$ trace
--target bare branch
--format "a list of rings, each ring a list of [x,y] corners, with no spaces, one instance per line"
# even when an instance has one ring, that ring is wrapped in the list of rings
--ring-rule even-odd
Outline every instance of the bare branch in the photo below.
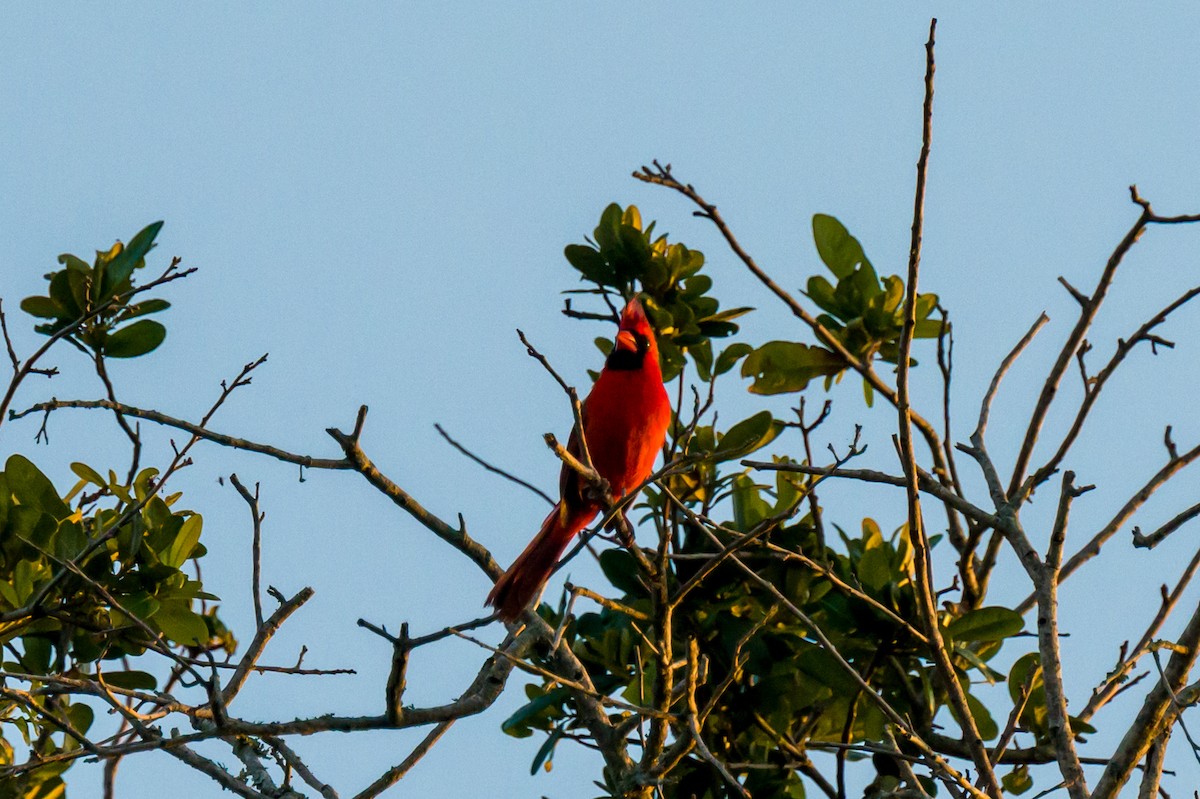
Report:
[[[313,588],[306,587],[282,604],[264,623],[260,624],[253,639],[247,648],[234,672],[227,681],[220,693],[221,700],[224,705],[229,705],[238,694],[248,678],[254,664],[261,655],[267,644],[285,621],[289,617],[314,595]]]
[[[318,779],[299,755],[293,750],[280,738],[273,736],[264,736],[263,741],[276,751],[289,768],[295,770],[302,780],[317,791],[325,799],[339,799],[337,791],[331,786]]]
[[[704,742],[699,725],[699,712],[695,696],[697,685],[699,668],[698,661],[698,646],[695,639],[689,639],[687,679],[687,687],[686,691],[688,711],[687,718],[688,731],[697,751],[703,760],[711,765],[732,788],[744,799],[750,799],[750,794],[714,755]]]
[[[851,469],[809,466],[804,464],[765,462],[750,460],[742,460],[741,465],[765,471],[781,471],[832,477],[904,487],[905,478],[870,469]],[[986,527],[994,527],[998,525],[996,517],[952,492],[926,472],[918,467],[918,488],[943,502],[950,504],[958,511],[971,520]]]
[[[354,799],[371,799],[393,785],[405,776],[429,751],[452,725],[455,720],[447,720],[436,725],[407,757],[399,764],[391,768],[365,789],[354,797]]]
[[[1135,547],[1152,549],[1168,536],[1184,524],[1200,514],[1200,502],[1177,514],[1177,515],[1149,535],[1143,535],[1138,527],[1133,527],[1133,543]]]
[[[1154,742],[1146,756],[1143,767],[1143,774],[1139,789],[1138,799],[1157,799],[1160,789],[1160,783],[1165,763],[1166,752],[1170,737],[1171,729],[1167,728],[1164,732],[1163,738]]]
[[[985,791],[996,799],[1001,796],[1001,789],[972,713],[942,639],[933,587],[932,561],[920,503],[920,489],[912,431],[914,423],[909,391],[910,357],[916,321],[916,308],[923,227],[923,215],[928,163],[931,146],[935,64],[934,51],[935,18],[931,22],[926,49],[925,90],[921,149],[917,164],[917,174],[904,304],[904,317],[899,344],[896,399],[901,463],[904,472],[907,504],[907,534],[913,550],[917,606],[921,626],[929,643],[928,649],[968,746]]]
[[[1025,334],[1003,360],[993,376],[988,389],[981,404],[975,435],[984,438],[986,433],[991,407],[1003,379],[1011,367],[1045,324],[1050,320],[1043,311]]]
[[[407,622],[401,624],[400,637],[393,642],[393,652],[391,668],[385,690],[385,712],[389,719],[394,722],[400,721],[403,711],[403,698],[406,688],[407,668],[410,654],[413,648],[409,637],[409,627]]]
[[[498,475],[531,491],[541,497],[550,504],[554,505],[556,501],[543,491],[530,483],[514,475],[487,462],[467,449],[461,444],[450,436],[439,424],[433,425],[438,433],[453,447],[461,453],[487,470]]]
[[[1019,505],[1037,485],[1032,483],[1022,487],[1033,450],[1062,378],[1072,359],[1082,344],[1124,258],[1148,226],[1153,223],[1165,224],[1200,222],[1200,215],[1169,217],[1160,217],[1152,211],[1149,203],[1140,197],[1135,186],[1130,186],[1131,200],[1141,208],[1141,213],[1110,255],[1092,294],[1085,298],[1077,291],[1067,287],[1080,303],[1080,317],[1069,335],[1047,377],[1036,403],[1016,460],[1007,492]],[[1049,473],[1039,472],[1041,480],[1048,479]]]
[[[1171,457],[1166,464],[1147,481],[1122,507],[1111,520],[1082,547],[1063,564],[1059,579],[1063,581],[1088,560],[1099,554],[1102,547],[1156,491],[1182,469],[1200,457],[1200,444],[1183,454]],[[1028,599],[1018,608],[1023,611],[1030,605]]]
[[[555,380],[569,397],[571,403],[574,419],[574,429],[577,434],[581,456],[580,460],[589,470],[594,469],[585,435],[582,413],[582,406],[577,392],[574,387],[568,385],[554,369],[547,360],[528,340],[522,331],[517,330],[520,341],[525,345],[527,354],[539,361],[546,370]]]
[[[1092,795],[1093,799],[1115,799],[1139,762],[1146,756],[1153,742],[1160,739],[1173,719],[1170,712],[1175,695],[1185,686],[1187,678],[1200,650],[1200,606],[1198,606],[1175,644],[1162,677],[1147,694],[1135,719],[1110,759]]]
[[[1047,479],[1057,470],[1080,433],[1093,406],[1105,384],[1130,352],[1141,342],[1149,342],[1152,347],[1164,341],[1150,332],[1166,321],[1170,315],[1200,294],[1200,286],[1190,289],[1143,324],[1128,339],[1120,339],[1114,353],[1106,365],[1093,377],[1085,380],[1083,398],[1072,424],[1053,456],[1030,477],[1030,488],[1035,488]],[[1085,341],[1079,348],[1080,358],[1087,345]]]
[[[1200,549],[1197,550],[1169,594],[1165,585],[1161,587],[1163,597],[1158,610],[1139,641],[1126,657],[1124,647],[1117,665],[1093,692],[1086,707],[1079,713],[1079,718],[1086,722],[1101,708],[1114,698],[1127,685],[1128,676],[1142,656],[1147,653],[1163,625],[1176,606],[1184,590],[1189,584],[1200,567]]]
[[[252,595],[257,629],[261,629],[264,623],[261,599],[261,523],[264,517],[259,508],[259,485],[255,484],[255,491],[252,495],[242,484],[234,472],[230,477],[231,482],[244,501],[248,504],[252,518]]]
[[[493,581],[499,578],[503,571],[486,548],[467,534],[465,527],[457,530],[424,508],[419,502],[380,472],[363,450],[359,441],[367,409],[365,405],[360,407],[353,437],[335,428],[328,428],[326,432],[341,445],[351,468],[363,475],[366,480],[429,530],[468,557]]]
[[[1074,484],[1074,473],[1068,470],[1063,478],[1059,505],[1046,558],[1042,566],[1031,571],[1030,575],[1034,582],[1038,605],[1037,623],[1040,660],[1043,672],[1049,732],[1054,741],[1058,763],[1065,787],[1072,799],[1087,799],[1087,790],[1085,777],[1074,743],[1074,735],[1071,729],[1063,680],[1057,616],[1057,601],[1058,571],[1072,500],[1092,487],[1077,488]]]
[[[306,468],[325,469],[354,469],[353,463],[345,459],[324,459],[303,455],[294,454],[272,446],[257,443],[244,439],[217,433],[208,429],[202,424],[198,425],[172,417],[154,410],[146,410],[109,400],[55,400],[35,404],[24,411],[11,413],[9,418],[15,420],[36,412],[48,413],[60,409],[70,408],[91,409],[107,409],[185,431],[195,436],[224,446],[263,454],[281,461],[296,464]]]

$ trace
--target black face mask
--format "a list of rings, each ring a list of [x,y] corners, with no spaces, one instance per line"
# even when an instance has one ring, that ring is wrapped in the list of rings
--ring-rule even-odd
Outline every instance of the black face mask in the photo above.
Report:
[[[633,335],[637,344],[636,352],[620,348],[615,348],[608,357],[606,361],[606,368],[619,371],[641,369],[649,347],[649,341],[643,334],[635,332]]]

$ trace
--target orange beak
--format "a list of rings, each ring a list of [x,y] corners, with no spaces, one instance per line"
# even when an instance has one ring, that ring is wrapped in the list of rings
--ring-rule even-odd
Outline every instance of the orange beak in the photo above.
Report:
[[[636,339],[631,331],[625,330],[620,330],[616,336],[615,343],[616,348],[632,352],[636,352],[638,348]]]

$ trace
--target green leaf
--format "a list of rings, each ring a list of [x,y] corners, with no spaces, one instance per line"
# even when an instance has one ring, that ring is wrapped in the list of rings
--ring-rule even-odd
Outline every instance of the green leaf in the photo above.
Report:
[[[1014,703],[1019,701],[1022,688],[1032,672],[1033,678],[1030,684],[1030,691],[1035,691],[1043,685],[1039,655],[1035,652],[1030,652],[1016,660],[1009,671],[1008,683],[1010,698]]]
[[[60,775],[46,773],[52,769],[56,769],[61,772],[70,765],[70,761],[61,761],[57,763],[51,763],[38,769],[37,776],[38,782],[25,791],[21,799],[64,799],[66,787]]]
[[[59,523],[53,543],[54,554],[61,560],[71,560],[83,552],[88,543],[88,538],[81,523],[74,521],[64,520]]]
[[[774,420],[770,412],[764,410],[732,426],[720,439],[713,454],[716,461],[726,461],[741,457],[757,450],[771,442],[783,430],[782,425]]]
[[[130,277],[137,266],[154,245],[154,240],[163,225],[161,220],[149,225],[134,236],[127,246],[106,265],[103,283],[103,297],[108,297],[126,280]]]
[[[81,733],[86,733],[93,723],[94,717],[94,713],[91,707],[80,702],[76,702],[71,704],[66,714],[74,728]]]
[[[138,671],[107,672],[103,676],[104,682],[108,685],[131,690],[152,690],[157,687],[157,679],[149,673]]]
[[[708,382],[712,376],[712,370],[713,360],[711,340],[705,339],[698,344],[694,345],[688,347],[688,353],[691,357],[697,371],[697,375],[701,381]]]
[[[85,273],[90,272],[92,268],[87,262],[72,254],[65,253],[58,256],[57,261],[68,269],[78,271]]]
[[[843,311],[835,292],[834,286],[824,277],[820,275],[814,275],[808,279],[806,287],[806,294],[811,299],[821,308],[829,313],[846,320],[847,316]]]
[[[879,591],[893,581],[892,561],[891,554],[885,546],[869,549],[863,553],[857,564],[857,573],[860,580],[865,586],[874,591]]]
[[[964,659],[972,666],[979,671],[990,685],[1004,679],[1004,675],[989,666],[981,655],[969,646],[956,641],[953,645],[953,652]],[[997,647],[998,643],[990,642],[984,646]]]
[[[142,590],[128,596],[121,598],[120,603],[124,610],[142,620],[147,620],[161,608],[162,604],[146,591]]]
[[[207,626],[203,618],[185,606],[177,603],[164,604],[149,620],[152,625],[174,642],[185,645],[199,645],[208,640],[209,634]]]
[[[684,297],[693,298],[701,296],[710,290],[713,284],[712,278],[706,275],[694,275],[686,280],[682,293]]]
[[[197,545],[201,534],[202,524],[201,515],[193,514],[186,519],[178,532],[165,550],[158,553],[163,564],[175,568],[180,568],[188,559]]]
[[[737,528],[743,531],[748,531],[757,523],[772,514],[772,506],[762,498],[759,487],[748,476],[740,475],[735,479],[732,495],[734,521]]]
[[[794,342],[772,341],[751,352],[743,363],[741,372],[744,377],[751,377],[755,380],[749,391],[753,393],[768,395],[801,391],[814,378],[838,374],[846,368],[845,362],[837,355],[823,348]]]
[[[530,774],[535,776],[540,766],[543,766],[547,772],[551,770],[552,765],[553,753],[557,743],[561,739],[565,732],[565,727],[560,725],[553,729],[537,752],[531,765]]]
[[[49,479],[30,461],[22,455],[15,454],[9,457],[5,465],[5,472],[9,488],[20,505],[43,510],[60,520],[72,515],[70,509],[62,500]]]
[[[565,247],[564,254],[569,263],[583,275],[586,279],[602,285],[612,285],[615,276],[612,269],[606,262],[602,254],[593,248],[585,245],[572,244]]]
[[[162,324],[152,320],[141,320],[118,330],[108,336],[104,346],[104,356],[115,358],[128,358],[140,356],[150,352],[159,346],[165,338],[166,330]]]
[[[620,229],[622,221],[623,211],[618,204],[612,203],[602,212],[599,224],[594,231],[594,239],[599,246],[601,251],[612,250],[619,246]]]
[[[942,333],[943,327],[943,322],[939,319],[926,319],[917,321],[914,327],[914,338],[936,338]]]
[[[1033,780],[1029,774],[1029,770],[1027,765],[1022,764],[1017,766],[1010,772],[1001,778],[1001,782],[1005,792],[1017,795],[1024,793],[1034,786]]]
[[[1023,617],[1015,611],[1004,607],[992,606],[970,611],[949,623],[945,630],[951,638],[957,641],[973,642],[980,641],[999,641],[1019,633],[1024,627]]]
[[[21,598],[17,594],[12,582],[0,579],[0,597],[8,607],[7,609],[14,609],[18,607],[22,604]]]
[[[637,566],[633,556],[623,549],[607,549],[600,553],[599,561],[602,571],[611,584],[626,594],[640,595],[646,593],[637,576]]]
[[[968,709],[974,720],[981,738],[986,741],[994,739],[999,735],[999,729],[989,710],[973,695],[967,692],[966,698]]]
[[[70,467],[74,473],[82,479],[90,482],[100,487],[105,487],[107,483],[103,477],[96,471],[86,464],[79,462],[73,462]]]
[[[75,319],[84,315],[71,290],[68,270],[63,270],[53,274],[50,280],[49,289],[49,297],[65,311],[66,318]]]
[[[34,317],[55,319],[67,316],[66,310],[51,298],[42,296],[30,296],[21,301],[20,308]]]
[[[45,674],[49,671],[53,648],[49,640],[38,636],[24,636],[21,640],[24,651],[21,657],[21,663],[28,671],[38,674]]]
[[[568,689],[564,687],[559,687],[538,695],[502,723],[501,728],[506,734],[516,737],[527,737],[532,734],[528,722],[541,713],[552,708],[557,708],[570,697]]]
[[[727,347],[717,356],[715,365],[713,371],[713,375],[721,375],[733,368],[739,360],[754,350],[750,345],[743,342],[737,342]]]
[[[813,237],[819,255],[828,268],[840,279],[847,277],[854,271],[855,266],[861,263],[869,265],[861,245],[836,218],[823,214],[815,214],[812,220]]]
[[[728,310],[717,312],[705,317],[702,321],[709,322],[728,322],[733,320],[753,311],[754,307],[737,307]]]
[[[38,550],[50,550],[53,537],[58,527],[58,522],[52,515],[30,505],[19,505],[11,510],[8,533],[14,538],[27,542]],[[28,565],[29,561],[22,560],[17,565],[18,569],[22,564]]]
[[[90,305],[88,293],[92,284],[92,276],[90,268],[86,273],[69,268],[66,272],[67,280],[67,285],[77,307],[81,309],[81,313],[86,310],[90,310]]]
[[[150,299],[139,303],[126,306],[118,318],[119,321],[123,321],[133,318],[159,312],[170,308],[170,302],[160,299]]]

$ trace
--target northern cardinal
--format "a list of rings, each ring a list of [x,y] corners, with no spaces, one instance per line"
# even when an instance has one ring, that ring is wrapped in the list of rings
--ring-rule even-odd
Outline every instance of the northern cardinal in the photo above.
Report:
[[[656,456],[662,448],[672,412],[663,382],[654,332],[638,299],[631,299],[622,311],[614,346],[592,390],[582,404],[583,434],[596,472],[609,483],[612,495],[618,499],[639,486],[651,473]],[[544,521],[537,535],[496,583],[486,601],[503,621],[515,621],[532,601],[539,596],[556,563],[570,541],[593,520],[602,507],[589,495],[589,487],[576,471],[564,463],[560,475],[560,500]],[[573,432],[566,449],[574,455],[582,455],[577,434]]]

